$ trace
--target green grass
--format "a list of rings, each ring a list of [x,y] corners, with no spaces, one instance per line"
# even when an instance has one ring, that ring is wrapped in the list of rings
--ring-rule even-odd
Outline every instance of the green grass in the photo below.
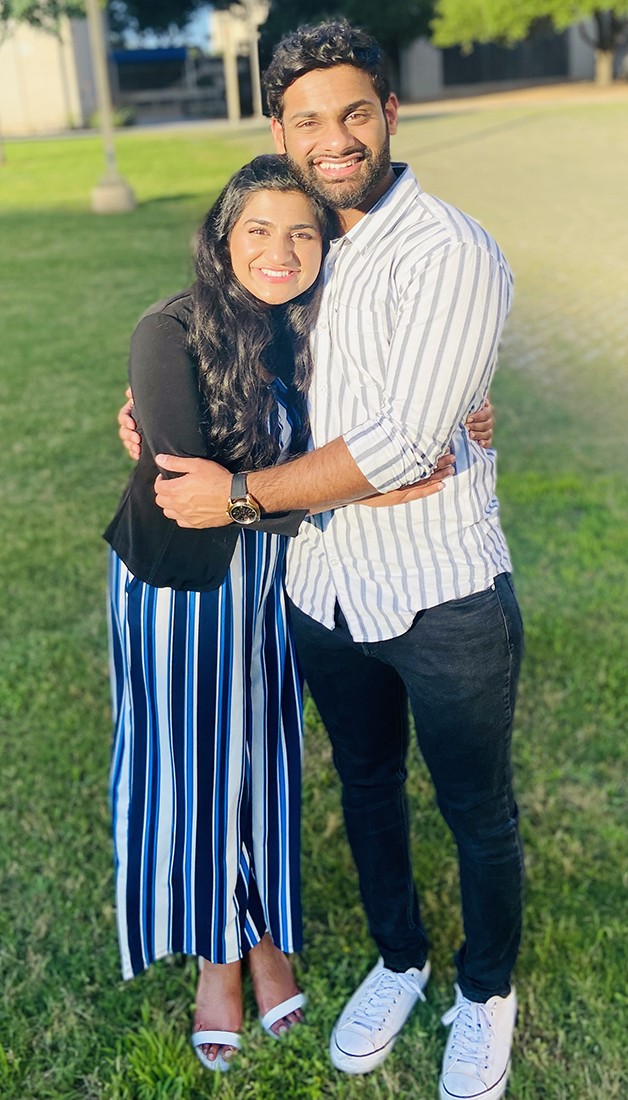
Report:
[[[413,752],[410,783],[415,869],[433,949],[434,980],[384,1068],[367,1078],[342,1078],[329,1065],[325,1044],[336,1013],[373,958],[341,821],[338,788],[324,732],[308,703],[303,859],[307,946],[296,965],[309,998],[308,1025],[279,1047],[261,1036],[248,988],[246,1040],[238,1065],[223,1081],[202,1072],[187,1043],[196,967],[180,959],[166,960],[129,985],[120,981],[115,934],[106,783],[110,737],[104,608],[105,547],[100,538],[128,473],[116,439],[114,418],[124,385],[126,350],[133,322],[149,302],[185,284],[191,278],[188,239],[228,172],[270,144],[264,135],[194,136],[120,135],[120,163],[142,202],[131,216],[97,219],[88,213],[88,192],[102,168],[96,140],[8,144],[9,165],[0,171],[1,319],[0,415],[3,440],[0,671],[0,1093],[7,1100],[189,1100],[212,1096],[226,1100],[427,1100],[434,1097],[445,1033],[438,1019],[451,997],[452,955],[461,934],[454,847],[437,811],[425,770]],[[526,932],[516,978],[521,1008],[509,1095],[518,1100],[625,1100],[628,1090],[625,1032],[628,992],[626,771],[628,711],[628,489],[620,444],[628,410],[626,295],[628,291],[628,109],[612,106],[514,110],[403,122],[395,154],[410,158],[424,186],[477,216],[500,240],[517,274],[517,296],[493,393],[499,416],[500,495],[528,635],[514,749],[528,867]]]

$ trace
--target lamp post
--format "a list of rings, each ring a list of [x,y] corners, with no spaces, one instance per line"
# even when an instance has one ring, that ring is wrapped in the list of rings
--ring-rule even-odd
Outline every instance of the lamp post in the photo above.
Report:
[[[237,123],[241,116],[241,109],[239,89],[238,64],[237,15],[234,10],[236,6],[232,5],[230,10],[221,13],[223,41],[223,63],[225,78],[225,86],[228,118],[231,123]]]
[[[259,0],[243,0],[243,5],[245,9],[248,27],[249,56],[254,118],[264,118],[260,72],[258,43],[259,37],[258,26],[266,20],[268,13],[268,4]]]
[[[125,213],[133,210],[136,204],[133,191],[118,171],[115,152],[112,108],[105,39],[103,28],[102,12],[97,0],[86,0],[86,5],[92,63],[95,80],[97,103],[100,120],[105,159],[105,173],[92,192],[91,205],[94,213],[105,214]]]

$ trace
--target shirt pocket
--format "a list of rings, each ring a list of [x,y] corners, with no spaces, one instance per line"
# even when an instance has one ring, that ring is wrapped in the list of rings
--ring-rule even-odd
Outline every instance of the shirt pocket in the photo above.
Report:
[[[345,343],[350,346],[352,340],[355,336],[376,334],[384,336],[386,327],[385,320],[384,305],[378,308],[365,304],[360,306],[337,299],[333,307],[334,326],[339,338],[344,338]]]
[[[384,386],[389,348],[389,336],[383,308],[377,310],[364,306],[358,307],[340,301],[335,304],[331,351],[335,369],[343,374],[350,389],[364,394],[365,390],[372,391],[375,387],[380,395]]]

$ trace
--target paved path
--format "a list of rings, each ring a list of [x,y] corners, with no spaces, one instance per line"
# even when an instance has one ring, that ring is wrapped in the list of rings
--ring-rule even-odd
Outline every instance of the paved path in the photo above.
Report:
[[[551,88],[522,90],[487,98],[491,115],[470,113],[469,100],[456,104],[421,105],[426,113],[412,115],[407,108],[392,149],[396,158],[410,161],[423,187],[475,216],[498,239],[515,272],[515,307],[505,335],[502,359],[505,369],[517,371],[523,387],[539,401],[549,401],[586,422],[581,410],[587,409],[589,425],[580,435],[573,433],[573,446],[584,466],[606,462],[614,469],[628,414],[628,86],[601,91],[591,85],[562,85]],[[487,101],[476,101],[479,112]]]
[[[628,81],[618,81],[609,88],[600,88],[591,82],[549,83],[538,85],[507,84],[465,85],[449,90],[446,97],[401,105],[400,114],[403,119],[463,112],[491,111],[510,107],[531,106],[554,106],[572,104],[628,102]],[[195,119],[143,124],[132,127],[119,128],[118,132],[150,135],[180,133],[206,133],[215,137],[237,136],[246,138],[268,129],[269,119],[245,118],[236,123],[223,119]],[[5,142],[95,138],[99,132],[91,128],[43,134],[29,134],[5,137]]]
[[[617,81],[609,87],[600,87],[589,81],[565,82],[552,82],[532,85],[519,82],[504,86],[493,83],[482,85],[467,85],[448,90],[449,94],[441,98],[433,99],[414,104],[403,104],[399,110],[402,118],[418,115],[457,113],[461,111],[473,112],[525,106],[550,107],[596,103],[628,102],[628,81]]]

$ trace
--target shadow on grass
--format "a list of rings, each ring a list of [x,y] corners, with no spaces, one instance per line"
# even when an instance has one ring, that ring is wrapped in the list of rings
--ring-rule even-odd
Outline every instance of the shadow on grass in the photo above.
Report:
[[[445,112],[436,110],[430,113],[410,114],[401,114],[399,117],[399,131],[401,131],[406,123],[416,123],[446,119],[471,118],[483,112],[477,110],[461,111],[449,111]]]
[[[148,208],[162,204],[171,204],[188,201],[191,202],[198,202],[207,201],[211,204],[215,196],[207,199],[205,194],[201,192],[182,192],[180,193],[164,194],[159,196],[138,201],[138,209]]]

